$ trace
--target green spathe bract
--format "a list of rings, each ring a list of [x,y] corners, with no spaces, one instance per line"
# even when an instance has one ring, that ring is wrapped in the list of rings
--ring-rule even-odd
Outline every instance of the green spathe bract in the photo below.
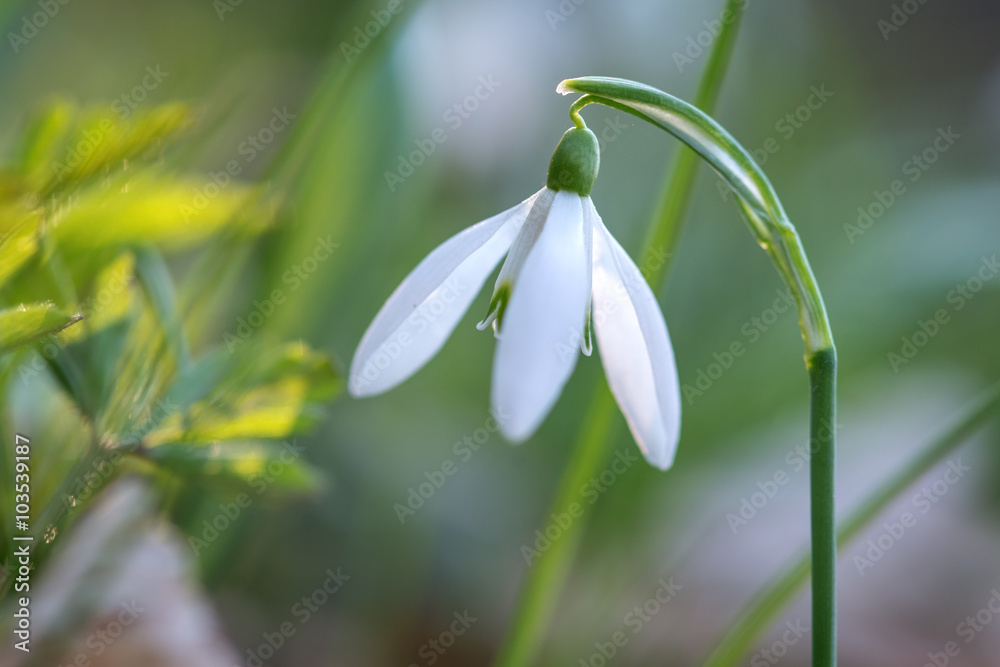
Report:
[[[583,196],[589,196],[597,177],[600,161],[598,140],[592,131],[585,128],[571,128],[564,133],[551,158],[546,184],[548,188],[558,191],[563,190],[575,192]]]

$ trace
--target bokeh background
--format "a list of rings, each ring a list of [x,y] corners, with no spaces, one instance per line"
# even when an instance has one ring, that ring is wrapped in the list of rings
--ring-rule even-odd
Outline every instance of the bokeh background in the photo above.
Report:
[[[168,73],[141,105],[190,100],[202,111],[200,133],[173,157],[198,173],[221,169],[278,109],[298,115],[329,72],[358,58],[331,114],[313,133],[287,216],[258,243],[193,349],[214,344],[324,238],[338,245],[262,329],[261,336],[305,341],[348,364],[362,333],[386,297],[419,260],[448,236],[523,199],[541,186],[551,151],[569,123],[556,83],[574,75],[609,75],[639,80],[690,100],[705,62],[721,3],[408,0],[371,44],[351,53],[362,15],[387,3],[92,0],[66,3],[16,54],[7,42],[0,50],[0,148],[13,152],[30,113],[55,95],[93,104],[115,100],[141,82],[149,66]],[[850,509],[962,414],[1000,375],[1000,277],[995,266],[1000,236],[1000,7],[985,2],[792,2],[749,3],[715,117],[761,161],[801,235],[826,298],[841,357],[839,508]],[[255,503],[193,563],[240,665],[286,620],[297,630],[266,662],[272,665],[488,665],[503,637],[527,566],[520,547],[534,543],[601,371],[598,358],[584,359],[539,434],[518,448],[486,429],[493,337],[473,327],[489,301],[484,292],[438,357],[404,385],[376,399],[333,401],[319,426],[296,442],[327,480],[322,493]],[[807,433],[807,387],[796,317],[773,310],[782,285],[714,174],[704,167],[661,300],[687,395],[678,461],[667,474],[636,462],[587,509],[587,531],[545,643],[542,665],[599,664],[597,649],[670,579],[680,590],[615,655],[615,665],[698,665],[751,595],[805,548],[808,537],[807,475],[795,453]],[[952,640],[962,648],[950,665],[998,665],[1000,617],[965,641],[958,624],[986,607],[1000,586],[997,430],[993,425],[950,458],[969,470],[940,494],[943,462],[844,551],[840,575],[842,665],[917,667]],[[678,142],[624,114],[592,105],[584,116],[602,139],[602,166],[593,197],[608,227],[630,252],[637,252]],[[194,534],[229,496],[192,484],[171,512],[183,535]],[[338,568],[350,579],[302,625],[292,609]],[[917,509],[917,522],[869,567],[857,561],[903,511]],[[395,507],[451,459],[458,471],[402,522]],[[400,183],[385,178],[438,127],[448,138]],[[949,317],[904,364],[892,357],[942,308]],[[743,526],[731,518],[780,471],[788,478]],[[277,132],[240,177],[261,180],[289,132]],[[442,655],[427,649],[459,613],[477,619]],[[781,642],[785,622],[809,624],[807,592],[758,648]],[[3,33],[16,32],[37,3],[6,2],[2,10]],[[808,633],[779,657],[784,665],[808,665]],[[607,452],[635,450],[618,414]],[[37,424],[41,407],[23,399],[18,420]],[[915,497],[926,485],[934,500],[925,513]],[[466,436],[482,441],[478,450],[455,451]],[[181,256],[170,264],[182,283],[187,265]],[[774,664],[761,652],[744,664]],[[726,358],[735,342],[745,353]]]

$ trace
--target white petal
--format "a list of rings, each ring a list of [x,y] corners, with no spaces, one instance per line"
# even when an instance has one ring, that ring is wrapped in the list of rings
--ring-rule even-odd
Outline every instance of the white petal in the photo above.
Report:
[[[357,397],[376,395],[397,385],[421,368],[443,345],[517,235],[538,193],[520,204],[458,233],[431,252],[404,280],[385,303],[364,335],[352,362],[349,385],[350,393]]]
[[[584,203],[585,215],[593,221],[594,236],[593,315],[598,345],[609,385],[641,450],[652,465],[665,470],[672,465],[679,440],[681,409],[679,382],[668,331],[655,296],[633,261],[608,231],[588,198]]]
[[[512,287],[526,260],[543,229],[557,192],[546,187],[539,193],[526,221],[518,234],[502,267],[496,283],[497,288],[506,281]]]
[[[494,361],[492,385],[492,404],[505,436],[515,442],[525,440],[536,430],[557,399],[576,363],[590,288],[586,281],[591,258],[586,255],[582,198],[574,193],[560,191],[556,195],[543,228],[521,269],[505,312]]]
[[[495,301],[502,290],[511,291],[522,267],[542,230],[557,192],[545,187],[537,194],[525,221],[512,244],[495,283],[494,295],[490,305],[490,312],[476,327],[483,330],[492,323],[497,332],[498,319],[506,304]]]
[[[585,356],[590,357],[592,353],[592,344],[590,327],[592,320],[592,309],[593,239],[594,231],[593,220],[588,211],[594,210],[589,195],[581,202],[584,210],[584,245],[585,255],[588,259],[586,266],[585,284],[587,288],[587,302],[585,315],[584,328],[580,341],[580,349]]]

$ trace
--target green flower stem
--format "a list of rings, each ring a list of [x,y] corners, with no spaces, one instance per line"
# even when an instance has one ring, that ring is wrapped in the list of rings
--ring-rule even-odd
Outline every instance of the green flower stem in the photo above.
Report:
[[[580,541],[586,520],[586,515],[539,557],[526,575],[510,629],[494,663],[495,667],[524,667],[532,662],[538,651]],[[550,512],[565,512],[567,507],[578,498],[579,490],[585,481],[596,474],[607,457],[607,445],[613,422],[615,403],[605,383],[600,383],[595,389],[585,412],[587,416],[559,484]],[[667,274],[693,188],[697,164],[694,153],[682,147],[668,174],[660,204],[652,218],[642,257],[662,247],[667,260],[646,275],[647,280],[655,289]],[[734,19],[724,24],[715,44],[696,96],[696,104],[708,113],[714,108],[737,33],[744,1],[728,0],[727,7]],[[574,105],[569,112],[574,125],[579,128],[587,127]]]
[[[418,2],[408,3],[404,10],[405,15],[394,15],[380,33],[371,39],[371,43],[357,54],[346,55],[336,43],[332,47],[320,79],[305,104],[296,124],[292,128],[289,138],[280,148],[275,160],[268,165],[264,180],[273,180],[278,190],[283,191],[289,188],[305,166],[325,123],[334,117],[352,84],[366,68],[378,62],[393,42],[395,36],[416,12]],[[367,0],[359,3],[355,11],[347,22],[340,44],[351,43],[351,30],[370,21],[372,12],[384,9],[385,0]]]
[[[981,400],[954,425],[920,453],[916,458],[877,489],[854,510],[838,527],[838,543],[841,550],[864,530],[896,498],[1000,412],[1000,383],[991,388]],[[745,608],[727,634],[704,663],[702,667],[735,667],[740,664],[763,633],[774,623],[780,612],[790,604],[809,578],[810,559],[807,553],[791,565]]]
[[[698,154],[685,145],[680,145],[675,155],[671,168],[666,172],[673,175],[667,180],[662,190],[654,218],[651,222],[644,246],[647,253],[658,248],[675,248],[679,240],[683,219],[689,206],[698,166]],[[746,2],[742,0],[730,0],[722,16],[728,11],[732,19],[729,24],[725,24],[714,45],[694,99],[694,106],[708,113],[715,109],[721,89],[721,83],[730,60]],[[665,274],[664,264],[654,275],[647,276],[647,280],[655,287],[662,281]]]
[[[541,554],[530,567],[520,594],[511,627],[499,654],[494,663],[495,667],[525,667],[531,664],[539,649],[583,534],[584,516],[579,519]],[[565,513],[573,502],[583,503],[579,494],[582,486],[599,471],[607,456],[606,445],[614,414],[615,404],[606,384],[600,383],[595,389],[573,452],[560,481],[559,489],[547,515]]]
[[[810,354],[807,358],[810,386],[810,495],[812,572],[814,572],[812,597],[813,663],[814,667],[834,667],[836,663],[836,595],[835,578],[837,549],[835,507],[835,442],[836,420],[836,354],[834,348],[830,347]]]
[[[795,299],[806,352],[805,357],[810,379],[811,401],[810,438],[811,449],[810,475],[813,594],[813,667],[836,667],[836,605],[835,584],[836,528],[834,510],[836,376],[836,352],[825,306],[797,232],[789,220],[773,187],[749,153],[719,124],[701,110],[662,91],[636,82],[603,77],[584,77],[561,82],[559,92],[584,94],[572,107],[577,112],[585,105],[597,102],[627,112],[663,129],[684,142],[716,169],[734,191],[738,205],[757,241],[768,254]]]

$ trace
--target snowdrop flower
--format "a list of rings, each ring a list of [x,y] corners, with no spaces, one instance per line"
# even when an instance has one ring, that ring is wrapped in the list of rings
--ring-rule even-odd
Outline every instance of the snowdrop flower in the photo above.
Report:
[[[486,318],[478,328],[493,325],[498,340],[493,363],[491,404],[505,437],[517,443],[531,437],[553,406],[576,365],[578,349],[590,356],[592,323],[608,382],[640,448],[651,464],[664,470],[673,463],[680,430],[680,393],[675,362],[667,328],[655,297],[638,268],[606,228],[589,195],[599,170],[598,140],[588,128],[572,128],[565,133],[552,156],[545,188],[516,206],[460,232],[430,253],[406,278],[379,311],[356,350],[350,373],[349,390],[356,397],[373,396],[394,387],[420,369],[443,345],[504,255],[506,259],[499,274]]]

